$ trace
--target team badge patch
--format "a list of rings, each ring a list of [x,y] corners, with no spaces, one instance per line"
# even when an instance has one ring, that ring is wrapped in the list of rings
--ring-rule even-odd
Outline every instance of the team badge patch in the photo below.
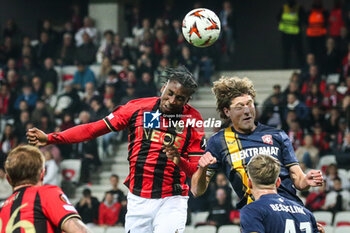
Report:
[[[71,204],[68,198],[65,194],[60,194],[59,199],[60,197],[60,200],[67,204],[71,205]]]
[[[262,139],[264,143],[268,144],[273,145],[272,135],[264,135],[263,137],[262,135]]]

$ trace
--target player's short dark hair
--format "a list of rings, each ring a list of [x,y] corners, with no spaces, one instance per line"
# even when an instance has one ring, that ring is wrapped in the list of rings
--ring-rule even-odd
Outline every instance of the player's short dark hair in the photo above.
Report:
[[[113,174],[109,177],[111,178],[115,178],[119,179],[119,176],[117,174]]]
[[[189,91],[190,95],[191,95],[197,90],[198,86],[197,82],[196,82],[194,77],[192,73],[184,66],[179,66],[175,68],[167,68],[165,71],[165,75],[161,76],[167,81],[176,81],[178,82]]]
[[[83,191],[83,196],[86,197],[90,197],[91,195],[91,190],[89,188],[85,188]]]

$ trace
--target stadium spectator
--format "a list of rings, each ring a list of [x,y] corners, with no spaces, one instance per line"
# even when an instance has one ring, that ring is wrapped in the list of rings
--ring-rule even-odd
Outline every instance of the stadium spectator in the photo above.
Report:
[[[22,87],[22,92],[18,97],[15,102],[15,106],[13,107],[17,110],[20,110],[20,103],[21,101],[25,101],[32,110],[35,106],[36,102],[38,98],[37,94],[33,93],[32,88],[30,85],[26,85]]]
[[[0,147],[2,153],[7,154],[14,148],[16,147],[18,143],[18,139],[14,129],[13,125],[10,124],[6,124],[2,134]],[[0,166],[2,166],[1,163]]]
[[[45,151],[43,153],[45,157],[45,171],[46,169],[45,175],[43,179],[43,184],[46,185],[51,185],[60,186],[59,181],[59,167],[53,157],[53,156],[50,151]]]
[[[336,47],[335,40],[332,38],[328,38],[326,42],[326,49],[324,54],[322,54],[321,61],[321,73],[325,75],[334,74],[338,72],[340,68],[340,64],[341,58],[339,53]]]
[[[327,193],[326,188],[326,180],[323,185],[318,188],[317,191],[314,191],[310,192],[306,199],[305,207],[309,209],[311,211],[321,211],[324,206],[326,198]]]
[[[209,210],[209,215],[207,219],[207,221],[209,225],[213,225],[217,227],[224,225],[232,224],[230,220],[230,213],[233,209],[232,205],[228,200],[226,191],[222,188],[218,188],[216,191],[216,195],[215,202],[211,203]]]
[[[104,57],[101,64],[100,71],[97,77],[97,82],[98,86],[101,86],[106,80],[111,70],[113,69],[110,58],[106,57]]]
[[[115,201],[111,192],[106,192],[105,196],[104,201],[100,203],[99,210],[99,215],[98,219],[100,227],[101,226],[112,226],[116,225],[116,224],[119,219],[119,215],[122,207],[120,203],[116,202]]]
[[[57,99],[57,103],[54,110],[55,116],[60,116],[65,112],[67,112],[73,115],[81,110],[80,109],[80,100],[79,96],[73,86],[72,80],[68,80],[63,83],[64,88],[63,93],[58,96]]]
[[[138,25],[134,25],[137,26],[132,28],[132,33],[134,37],[134,42],[135,44],[139,44],[142,40],[143,42],[145,38],[145,33],[148,32],[151,34],[153,34],[153,29],[151,28],[151,24],[149,19],[148,18],[144,18],[142,21],[142,27],[140,28],[139,29]]]
[[[330,110],[333,108],[337,107],[341,101],[343,97],[337,91],[337,85],[333,83],[332,83],[328,85],[327,86],[326,90],[327,89],[324,94],[324,99],[323,97],[322,105],[326,110]]]
[[[67,233],[78,233],[89,232],[86,226],[82,223],[76,209],[70,203],[66,196],[59,187],[48,185],[43,186],[42,183],[45,171],[44,164],[44,155],[35,147],[26,145],[18,147],[11,151],[5,163],[5,167],[7,178],[13,189],[13,193],[6,202],[7,204],[2,206],[0,217],[2,221],[2,226],[11,231],[25,224],[26,231],[31,232],[46,232],[50,233],[63,231]],[[20,213],[21,218],[17,220],[18,212]]]
[[[181,55],[178,61],[178,64],[183,65],[192,72],[195,72],[195,68],[196,70],[198,63],[197,65],[197,60],[191,54],[190,50],[187,46],[183,46],[181,50]]]
[[[68,65],[72,65],[75,63],[76,57],[76,50],[77,50],[74,44],[73,38],[71,33],[67,33],[63,34],[63,41],[61,45],[57,51],[56,59],[56,63],[59,65],[65,66]]]
[[[38,97],[38,99],[39,97],[40,99],[43,94],[44,88],[42,83],[42,79],[38,76],[34,76],[31,81],[31,85],[33,88],[33,93],[37,95]]]
[[[333,190],[328,193],[327,193],[325,202],[323,210],[331,211],[335,213],[339,211],[345,211],[349,210],[349,207],[350,195],[349,191],[343,189],[342,185],[342,181],[339,177],[335,177],[333,181]]]
[[[334,38],[336,42],[339,42],[341,32],[341,28],[344,27],[343,13],[345,13],[342,10],[342,1],[340,0],[334,0],[334,4],[329,16],[329,23],[328,21],[329,29],[329,35]]]
[[[122,104],[122,105],[127,103],[132,100],[137,99],[136,92],[135,88],[131,86],[127,86],[129,87],[126,87],[126,95],[122,97],[121,101],[120,99],[120,104]],[[107,101],[108,103],[108,100]]]
[[[312,5],[310,12],[308,12],[308,24],[306,32],[310,52],[314,54],[317,62],[318,64],[321,59],[323,52],[324,54],[325,49],[325,45],[327,30],[328,17],[329,15],[326,9],[323,7],[322,0],[313,0]]]
[[[317,164],[318,166],[319,158],[319,150],[313,144],[313,140],[312,135],[308,134],[304,136],[303,145],[299,147],[298,148],[295,152],[297,158],[299,162],[303,162],[308,168],[316,168]]]
[[[91,171],[96,171],[97,169],[101,164],[101,162],[99,158],[97,142],[95,138],[86,142],[83,142],[77,143],[73,145],[73,153],[75,157],[81,159],[81,163],[80,182],[82,184],[91,183]],[[82,124],[88,124],[90,121],[90,114],[86,111],[82,111],[79,115],[79,122]]]
[[[316,83],[317,84],[320,91],[323,95],[325,93],[326,85],[326,84],[325,80],[322,80],[319,74],[318,67],[315,65],[311,65],[309,69],[309,73],[308,74],[305,78],[307,79],[303,80],[302,88],[300,93],[303,95],[310,93],[311,88],[312,84]]]
[[[94,28],[94,23],[92,19],[89,17],[85,17],[83,21],[83,27],[79,29],[75,35],[76,46],[77,45],[79,47],[85,43],[86,43],[87,38],[93,42],[94,44],[98,44],[99,40],[99,32],[97,28],[95,26]]]
[[[13,104],[14,100],[13,95],[14,97],[14,93],[12,93],[7,84],[2,83],[0,87],[0,116],[5,117],[13,113],[12,108],[13,110]]]
[[[300,123],[297,121],[291,121],[289,125],[289,129],[287,133],[287,134],[289,138],[292,143],[294,150],[297,150],[300,146],[302,142],[303,136],[303,131],[301,127],[300,128]]]
[[[97,198],[92,196],[91,194],[91,190],[89,188],[85,188],[82,193],[83,195],[81,199],[79,201],[75,206],[82,219],[82,220],[85,224],[90,225],[98,224],[99,202]]]
[[[325,132],[320,123],[315,123],[313,126],[313,141],[315,146],[320,150],[320,154],[321,156],[325,154],[329,149],[329,139],[327,135],[327,132]]]
[[[98,120],[102,118],[107,115],[108,115],[109,112],[105,107],[99,97],[95,96],[90,100],[90,104],[89,106],[90,110],[89,112],[91,117],[91,121],[93,122]]]
[[[213,183],[210,187],[208,201],[211,203],[215,202],[217,200],[216,193],[217,195],[217,190],[220,188],[224,189],[224,190],[226,193],[226,198],[225,202],[228,203],[232,203],[232,191],[231,187],[230,187],[226,177],[225,178],[225,174],[220,172],[220,173],[217,174],[215,179],[215,183]]]
[[[58,41],[58,34],[53,28],[51,23],[49,19],[44,19],[40,28],[39,29],[39,36],[42,32],[46,32],[48,36],[50,42],[55,43],[59,42]]]
[[[287,105],[285,111],[285,118],[288,111],[295,111],[296,114],[298,119],[307,120],[309,114],[309,110],[305,104],[300,100],[298,98],[295,93],[289,93],[287,97]]]
[[[50,57],[51,58],[55,57],[56,52],[55,45],[49,40],[49,36],[48,33],[43,31],[43,32],[40,33],[40,40],[35,49],[36,51],[36,57],[38,61],[39,64],[41,65],[45,59]]]
[[[282,128],[283,118],[284,120],[284,115],[282,103],[280,103],[281,99],[280,97],[281,95],[276,94],[269,97],[266,102],[263,109],[262,108],[262,113],[260,119],[262,123],[272,127],[278,128]]]
[[[278,16],[279,20],[280,20],[279,25],[279,30],[281,33],[282,38],[283,60],[283,68],[290,68],[290,55],[293,48],[295,48],[296,54],[298,59],[299,67],[302,67],[303,63],[303,51],[302,40],[301,27],[305,22],[305,18],[306,16],[303,7],[298,4],[295,0],[290,0],[285,4],[284,4]]]
[[[6,178],[6,174],[3,167],[0,167],[0,202],[4,201],[9,197],[12,195],[12,188],[10,184],[8,182]]]
[[[115,174],[112,174],[110,177],[110,183],[112,187],[112,189],[107,192],[111,193],[113,196],[114,202],[120,203],[121,205],[121,209],[119,214],[119,218],[117,222],[117,223],[124,224],[125,222],[125,217],[127,209],[126,207],[127,203],[127,200],[125,194],[120,190],[118,186],[119,184],[119,176]]]
[[[221,23],[223,40],[225,41],[225,50],[224,50],[227,55],[231,55],[234,51],[234,45],[236,32],[235,23],[235,17],[232,6],[230,1],[224,1],[223,3],[223,7],[220,13],[219,12],[219,16]]]
[[[95,84],[96,82],[95,75],[93,71],[86,65],[86,63],[79,62],[77,65],[77,70],[74,75],[73,82],[74,87],[78,90],[82,90],[81,91],[85,89],[85,85],[90,82],[91,82]]]
[[[9,58],[18,58],[19,52],[13,43],[12,38],[10,37],[5,37],[3,44],[0,47],[0,65],[5,65]]]
[[[55,107],[57,102],[57,96],[54,91],[54,85],[51,83],[46,83],[46,85],[44,87],[44,92],[42,96],[41,97],[42,101],[43,99],[48,108],[50,108],[52,111]]]
[[[308,93],[306,93],[305,102],[306,106],[311,109],[312,107],[317,106],[322,106],[323,96],[318,87],[317,83],[312,83],[311,85],[310,92]]]
[[[15,47],[16,46],[20,45],[22,34],[21,30],[18,26],[14,19],[7,19],[3,29],[3,34],[2,32],[3,38],[10,37],[14,43]]]
[[[139,98],[156,96],[157,92],[157,90],[153,80],[150,73],[146,72],[144,72],[143,74],[142,72],[141,80],[137,82],[136,87],[136,94]]]
[[[157,57],[160,57],[162,54],[162,47],[167,43],[167,39],[165,34],[163,30],[164,29],[157,29],[155,34],[155,38],[153,47],[154,53]]]
[[[83,43],[79,46],[77,47],[76,54],[76,61],[79,63],[83,63],[87,65],[90,65],[94,63],[96,59],[96,54],[97,50],[90,37],[88,33],[85,33],[82,35],[83,39]]]
[[[87,109],[89,109],[89,106],[92,99],[99,96],[99,92],[95,89],[95,86],[93,82],[87,82],[85,85],[84,91],[81,96],[82,102],[85,106],[82,108]]]

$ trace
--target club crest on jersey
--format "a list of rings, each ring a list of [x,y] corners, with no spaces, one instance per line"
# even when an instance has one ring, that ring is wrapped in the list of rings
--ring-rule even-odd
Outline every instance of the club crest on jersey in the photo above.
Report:
[[[161,114],[158,109],[157,111],[145,111],[143,114],[143,127],[146,129],[157,129],[161,128],[161,122],[160,118]]]
[[[265,144],[268,144],[273,145],[272,135],[265,135],[261,137],[263,138],[262,139]]]

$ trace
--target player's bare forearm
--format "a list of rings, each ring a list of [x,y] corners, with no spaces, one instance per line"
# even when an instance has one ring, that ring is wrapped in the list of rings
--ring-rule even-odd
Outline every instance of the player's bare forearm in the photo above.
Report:
[[[305,174],[304,173],[301,169],[299,165],[295,165],[295,166],[290,167],[290,175],[294,185],[298,190],[304,190],[309,189],[312,185],[312,187],[321,186],[323,183],[323,179],[322,174],[320,171],[316,170],[312,170]]]
[[[197,197],[203,194],[206,190],[208,186],[208,179],[210,182],[210,178],[206,176],[206,174],[207,168],[205,167],[206,168],[199,167],[195,173],[193,175],[191,181],[191,191],[194,196]]]
[[[75,218],[71,218],[64,222],[62,226],[62,230],[67,233],[92,233],[80,219],[73,217]]]

